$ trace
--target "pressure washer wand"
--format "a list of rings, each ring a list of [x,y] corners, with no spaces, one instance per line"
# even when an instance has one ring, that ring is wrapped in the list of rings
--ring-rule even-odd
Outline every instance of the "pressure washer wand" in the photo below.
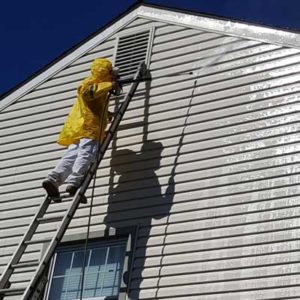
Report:
[[[122,84],[126,84],[136,82],[150,81],[153,79],[150,77],[146,77],[142,78],[137,80],[138,79],[121,79],[117,80],[118,83],[122,85]]]
[[[128,84],[139,81],[140,82],[144,82],[153,80],[149,72],[149,75],[137,80],[135,79],[130,78],[126,79],[121,79],[119,75],[119,70],[118,68],[114,68],[113,71],[113,77],[116,82],[117,82],[118,86],[113,94],[115,95],[119,95],[122,93],[122,89],[124,84]],[[194,72],[189,71],[187,72],[179,72],[162,76],[155,77],[155,79],[171,77],[175,76],[190,75],[194,75]]]
[[[175,76],[188,75],[194,75],[194,73],[192,72],[177,72],[179,73],[175,73],[162,76],[155,77],[155,79],[164,78]],[[138,80],[130,79],[117,79],[117,82],[121,84],[125,84],[135,82]],[[150,76],[142,78],[138,81],[151,81],[152,79],[152,77]]]

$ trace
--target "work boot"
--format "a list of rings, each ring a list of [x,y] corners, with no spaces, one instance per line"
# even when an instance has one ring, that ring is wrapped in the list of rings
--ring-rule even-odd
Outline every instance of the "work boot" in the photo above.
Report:
[[[78,187],[74,185],[70,184],[66,186],[66,192],[69,193],[70,196],[74,196],[76,193],[79,187]]]
[[[68,184],[66,187],[66,192],[69,193],[70,196],[74,196],[79,188],[79,187],[72,184]],[[87,198],[83,195],[82,194],[80,201],[80,203],[86,204],[87,202]]]
[[[53,197],[59,197],[60,195],[59,190],[57,184],[53,181],[47,178],[42,183],[43,188],[45,189],[48,195],[48,196]]]

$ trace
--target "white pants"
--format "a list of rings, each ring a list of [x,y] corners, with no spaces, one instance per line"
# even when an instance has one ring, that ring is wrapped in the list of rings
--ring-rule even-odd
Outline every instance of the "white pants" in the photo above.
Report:
[[[59,186],[65,182],[76,186],[80,186],[88,169],[91,164],[95,161],[99,144],[97,141],[87,138],[81,138],[79,144],[71,144],[64,155],[60,160],[54,169],[48,174],[48,178]]]

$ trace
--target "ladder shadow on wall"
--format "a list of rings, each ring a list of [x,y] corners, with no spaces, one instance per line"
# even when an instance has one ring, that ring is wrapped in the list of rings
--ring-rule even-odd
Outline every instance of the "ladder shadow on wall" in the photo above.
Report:
[[[156,172],[161,166],[161,156],[163,149],[163,144],[158,141],[148,140],[149,101],[150,99],[150,87],[151,83],[147,81],[144,93],[145,109],[144,107],[143,134],[142,145],[140,151],[134,151],[130,149],[124,149],[118,150],[117,139],[115,136],[112,145],[112,153],[108,205],[107,213],[104,222],[108,228],[111,227],[118,229],[128,226],[139,226],[138,239],[134,261],[134,271],[130,285],[130,289],[139,290],[139,286],[141,282],[142,272],[144,268],[146,247],[149,241],[151,226],[154,220],[160,219],[164,225],[161,230],[163,235],[169,220],[170,210],[173,203],[174,193],[174,172],[172,171],[168,180],[167,187],[163,186],[164,194]],[[172,170],[176,170],[173,165]]]

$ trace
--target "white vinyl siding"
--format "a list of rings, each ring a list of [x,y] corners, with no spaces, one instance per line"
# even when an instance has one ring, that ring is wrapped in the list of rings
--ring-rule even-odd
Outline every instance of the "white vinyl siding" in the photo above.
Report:
[[[141,84],[100,167],[96,184],[91,231],[104,230],[106,226],[120,227],[140,224],[130,289],[131,299],[198,300],[277,299],[300,298],[298,267],[299,197],[299,128],[300,50],[259,41],[156,21],[137,19],[129,25],[1,112],[0,133],[1,180],[0,233],[0,272],[4,268],[44,195],[41,185],[42,180],[65,151],[55,144],[57,136],[74,99],[77,85],[88,73],[90,64],[95,57],[102,56],[113,58],[116,37],[155,27],[150,67],[153,82]],[[81,205],[70,225],[69,234],[86,232],[88,206]],[[14,286],[24,285],[33,276],[30,271],[13,277]],[[37,246],[31,246],[26,256],[28,260],[39,258],[40,250]],[[58,224],[46,225],[40,232],[40,236],[48,236]],[[59,214],[68,204],[62,203],[51,208],[52,214]],[[114,100],[109,108],[114,111]]]

